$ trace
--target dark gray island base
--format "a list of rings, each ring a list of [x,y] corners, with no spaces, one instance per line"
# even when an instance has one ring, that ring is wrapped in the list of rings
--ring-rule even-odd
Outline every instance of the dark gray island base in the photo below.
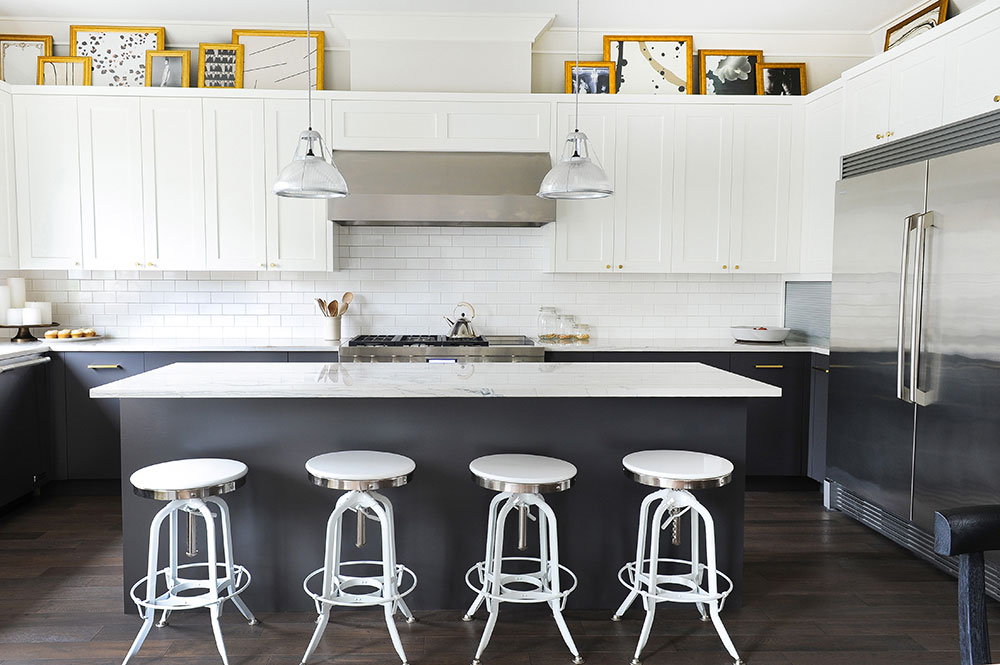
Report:
[[[418,466],[411,484],[384,492],[395,506],[398,558],[418,575],[419,584],[407,601],[412,609],[465,609],[474,596],[464,583],[466,569],[483,558],[488,505],[494,494],[473,484],[467,464],[478,455],[515,452],[557,456],[578,466],[577,484],[565,493],[545,495],[558,516],[561,561],[577,574],[580,586],[569,598],[568,607],[615,609],[626,593],[615,577],[621,565],[634,558],[639,502],[651,490],[624,477],[620,461],[625,454],[644,449],[687,449],[725,456],[735,464],[734,480],[723,488],[696,492],[715,517],[720,570],[732,577],[736,589],[727,602],[739,607],[742,585],[747,397],[565,397],[484,399],[464,397],[210,398],[188,399],[121,396],[125,611],[136,611],[126,590],[145,573],[148,525],[163,503],[135,496],[127,479],[136,469],[154,463],[188,457],[228,457],[245,462],[251,468],[245,486],[225,497],[231,507],[236,561],[246,566],[254,578],[244,597],[255,612],[312,610],[312,603],[302,590],[302,578],[322,564],[326,521],[340,493],[311,485],[303,467],[309,457],[336,450],[367,449],[397,452],[413,458]],[[359,551],[347,540],[347,558],[378,559],[378,529],[369,527],[367,547]],[[686,531],[679,549],[665,536],[661,556],[682,558],[689,549]],[[516,520],[509,521],[508,548],[516,553]],[[204,552],[204,530],[198,535]]]

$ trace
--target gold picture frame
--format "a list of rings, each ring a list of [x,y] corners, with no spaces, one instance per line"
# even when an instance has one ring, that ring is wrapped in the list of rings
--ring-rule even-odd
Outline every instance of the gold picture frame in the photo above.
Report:
[[[582,61],[578,62],[573,60],[565,62],[565,91],[568,95],[574,93],[573,84],[573,70],[578,66],[582,69],[598,69],[603,68],[608,70],[609,88],[608,93],[601,93],[595,90],[595,94],[616,94],[615,62],[606,61]]]
[[[71,64],[81,64],[83,69],[82,76],[82,82],[78,85],[90,86],[92,79],[92,59],[89,57],[73,56],[50,56],[46,57],[39,57],[37,61],[37,85],[46,85],[46,65]],[[48,85],[77,85],[74,83],[61,83],[55,82]],[[55,72],[57,76],[59,72]]]
[[[700,94],[711,94],[706,92],[706,81],[707,77],[706,64],[706,58],[712,56],[720,56],[724,57],[739,56],[756,57],[754,69],[755,90],[754,95],[763,95],[763,62],[764,58],[762,50],[736,50],[714,49],[700,49],[699,54],[699,73],[700,79],[699,86]],[[723,95],[730,94],[749,94],[747,93],[724,93],[710,93]]]
[[[35,57],[51,57],[53,54],[53,37],[50,35],[30,35],[8,34],[0,34],[0,80],[8,81],[4,71],[4,62],[7,56],[7,52],[11,46],[18,44],[33,43],[39,43],[43,46],[41,55]],[[32,69],[27,69],[31,60],[27,60],[22,68],[22,73],[27,76],[34,72],[37,64]],[[30,52],[22,57],[23,62],[25,58],[30,57]],[[29,82],[26,77],[22,83]]]
[[[887,29],[885,37],[884,51],[887,51],[913,36],[912,30],[920,30],[916,35],[933,28],[947,20],[947,15],[949,0],[936,0],[909,15]],[[895,34],[897,39],[892,39]]]
[[[612,45],[616,42],[638,42],[641,54],[653,68],[655,73],[660,75],[668,84],[676,85],[680,92],[680,87],[684,87],[683,94],[694,94],[695,83],[694,78],[694,43],[692,35],[604,35],[602,57],[604,61],[610,61],[616,63],[615,80],[616,93],[644,92],[656,94],[659,89],[659,83],[655,83],[651,80],[647,86],[634,90],[623,90],[624,67],[618,62],[622,58],[612,59]],[[680,82],[678,74],[661,65],[653,53],[649,51],[647,43],[657,43],[674,42],[685,47],[686,55],[684,65],[684,80]],[[641,80],[636,76],[635,81]]]
[[[301,89],[301,83],[290,80],[300,73],[296,68],[276,69],[272,66],[263,65],[259,61],[260,57],[267,57],[282,62],[294,62],[296,58],[301,59],[300,51],[287,58],[282,57],[282,49],[295,47],[289,39],[287,43],[271,43],[260,49],[255,49],[252,44],[255,37],[267,41],[276,38],[290,38],[294,40],[307,38],[307,30],[268,30],[232,29],[232,43],[248,46],[244,60],[245,66],[244,75],[249,88],[276,89]],[[315,90],[324,90],[325,62],[325,34],[323,30],[312,31],[310,38],[316,40],[315,63]],[[286,80],[290,81],[288,87],[274,84]],[[266,71],[268,75],[266,79],[259,76],[258,71],[262,72]]]
[[[238,89],[243,87],[244,46],[240,44],[226,43],[200,43],[199,48],[198,75],[198,88]],[[206,51],[233,51],[235,55],[233,62],[234,68],[234,85],[230,86],[224,85],[206,85]],[[207,83],[213,83],[211,76]]]
[[[190,51],[186,50],[152,50],[146,51],[145,82],[145,87],[190,87]],[[160,85],[154,85],[154,58],[158,57],[174,59],[181,58],[180,75],[180,85],[162,85],[162,80]]]
[[[807,94],[806,73],[806,63],[762,63],[760,67],[764,80],[763,95],[790,95],[794,96]],[[797,81],[798,89],[796,92],[793,85],[791,91],[780,93],[768,93],[766,72],[773,69],[788,70],[795,70],[799,73]]]
[[[91,25],[70,25],[70,53],[76,57],[92,57],[92,84],[99,86],[134,86],[141,87],[145,85],[145,50],[162,50],[165,45],[165,28],[161,26],[113,26]],[[149,42],[149,35],[155,38],[150,44],[123,44],[119,42],[105,45],[99,39],[87,44],[87,37],[81,44],[81,35],[93,35],[103,33],[111,35],[123,34],[132,36],[133,41]],[[130,62],[133,66],[127,67]]]

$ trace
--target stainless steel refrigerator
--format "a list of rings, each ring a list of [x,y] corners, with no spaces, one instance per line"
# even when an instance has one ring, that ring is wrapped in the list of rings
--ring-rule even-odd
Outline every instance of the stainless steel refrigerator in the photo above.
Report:
[[[875,514],[881,510],[920,532],[932,533],[934,511],[961,504],[1000,503],[1000,143],[842,180],[837,187],[831,329],[831,358],[827,478],[863,501]]]

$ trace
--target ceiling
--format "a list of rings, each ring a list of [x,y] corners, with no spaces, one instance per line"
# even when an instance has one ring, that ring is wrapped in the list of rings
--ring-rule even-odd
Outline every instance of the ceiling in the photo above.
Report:
[[[919,4],[918,0],[660,0],[582,0],[582,26],[586,28],[659,32],[737,31],[741,32],[810,31],[829,32],[871,32]],[[169,2],[138,2],[134,0],[87,0],[85,6],[78,0],[0,0],[0,18],[82,19],[115,23],[169,24],[178,22],[253,23],[262,27],[304,24],[305,1],[245,0],[173,0]],[[506,0],[502,3],[479,0],[312,0],[313,20],[324,21],[323,13],[333,10],[357,10],[402,12],[509,13],[556,14],[555,26],[570,27],[575,25],[575,0]],[[953,8],[966,9],[982,0],[952,0]]]

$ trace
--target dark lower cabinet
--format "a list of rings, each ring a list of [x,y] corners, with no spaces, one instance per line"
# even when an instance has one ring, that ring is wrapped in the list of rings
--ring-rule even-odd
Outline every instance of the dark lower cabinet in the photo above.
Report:
[[[213,352],[208,351],[204,352],[145,352],[145,372],[171,364],[181,362],[211,362],[215,363],[226,362],[286,362],[288,354],[284,352],[230,351]]]
[[[335,351],[331,352],[310,351],[308,352],[289,352],[287,355],[287,362],[318,363],[331,363],[338,362],[338,352]]]
[[[808,440],[807,476],[821,483],[826,477],[826,461],[829,381],[829,356],[817,354],[812,354],[809,372],[810,380],[808,418],[809,429]]]
[[[731,363],[729,353],[721,352],[598,352],[594,354],[594,362],[691,362],[699,363],[729,371]]]
[[[66,478],[71,479],[112,479],[120,477],[120,429],[118,400],[90,399],[89,392],[91,388],[141,373],[145,370],[143,353],[70,352],[61,354],[65,372],[65,441],[56,449],[65,455]]]
[[[0,367],[0,462],[0,507],[32,492],[45,473],[48,465],[47,406],[48,398],[45,360],[27,358],[15,362],[7,363],[8,370]]]

